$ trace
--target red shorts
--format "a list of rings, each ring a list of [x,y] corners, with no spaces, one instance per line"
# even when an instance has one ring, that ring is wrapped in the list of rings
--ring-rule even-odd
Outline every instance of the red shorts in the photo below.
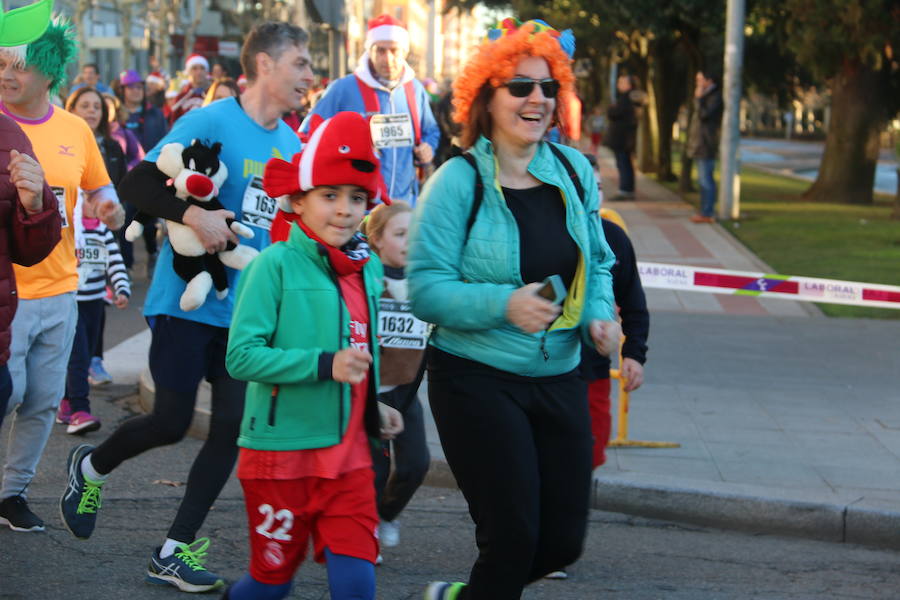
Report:
[[[379,551],[376,535],[378,520],[375,498],[373,469],[369,468],[352,470],[336,479],[310,477],[288,480],[242,479],[249,524],[251,554],[250,575],[261,583],[276,585],[290,582],[296,570],[305,558],[311,535],[314,542],[314,561],[323,563],[326,547],[333,553],[367,560],[374,563]]]

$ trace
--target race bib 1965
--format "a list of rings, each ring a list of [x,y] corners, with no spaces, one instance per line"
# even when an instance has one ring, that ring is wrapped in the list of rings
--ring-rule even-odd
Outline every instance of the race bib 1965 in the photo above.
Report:
[[[410,302],[383,298],[380,301],[379,328],[379,345],[384,348],[424,349],[426,345],[429,324],[417,318],[410,312]]]
[[[276,200],[268,196],[263,189],[261,177],[253,176],[249,182],[243,196],[242,209],[242,221],[245,225],[258,227],[266,230],[270,230],[272,221],[277,211],[277,204]]]
[[[377,114],[372,116],[370,126],[373,143],[377,149],[412,146],[414,142],[414,136],[413,125],[409,114]]]

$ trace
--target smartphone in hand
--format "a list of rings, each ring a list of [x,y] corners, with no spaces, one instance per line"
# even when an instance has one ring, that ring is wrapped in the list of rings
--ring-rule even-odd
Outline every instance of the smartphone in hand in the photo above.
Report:
[[[560,276],[555,274],[548,277],[543,281],[542,287],[538,289],[537,294],[547,300],[555,304],[561,304],[565,298],[567,292],[564,284]]]

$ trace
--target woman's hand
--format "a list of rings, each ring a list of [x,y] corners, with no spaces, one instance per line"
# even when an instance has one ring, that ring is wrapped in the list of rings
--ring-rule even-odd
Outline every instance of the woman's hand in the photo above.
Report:
[[[546,329],[560,314],[562,308],[536,294],[543,284],[537,281],[517,289],[509,298],[506,309],[506,318],[511,323],[527,333],[535,333]]]
[[[615,321],[609,321],[593,320],[590,325],[590,333],[597,351],[604,356],[610,356],[611,353],[618,348],[621,336],[621,327],[619,323]]]
[[[402,414],[397,410],[382,402],[378,402],[378,407],[381,425],[380,431],[382,439],[387,440],[393,439],[403,431],[404,427]]]
[[[336,381],[344,383],[356,384],[362,381],[369,369],[372,359],[371,353],[351,347],[340,350],[335,353],[332,364],[332,378]]]

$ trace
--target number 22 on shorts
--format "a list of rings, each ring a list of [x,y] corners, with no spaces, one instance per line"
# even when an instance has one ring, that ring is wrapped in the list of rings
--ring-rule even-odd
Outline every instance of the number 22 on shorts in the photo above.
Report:
[[[280,541],[289,541],[293,538],[288,532],[292,529],[293,525],[294,517],[291,511],[287,509],[281,509],[276,511],[270,504],[260,504],[257,511],[264,516],[264,521],[254,529],[256,532],[265,537]],[[272,527],[278,522],[278,527],[272,532]]]

